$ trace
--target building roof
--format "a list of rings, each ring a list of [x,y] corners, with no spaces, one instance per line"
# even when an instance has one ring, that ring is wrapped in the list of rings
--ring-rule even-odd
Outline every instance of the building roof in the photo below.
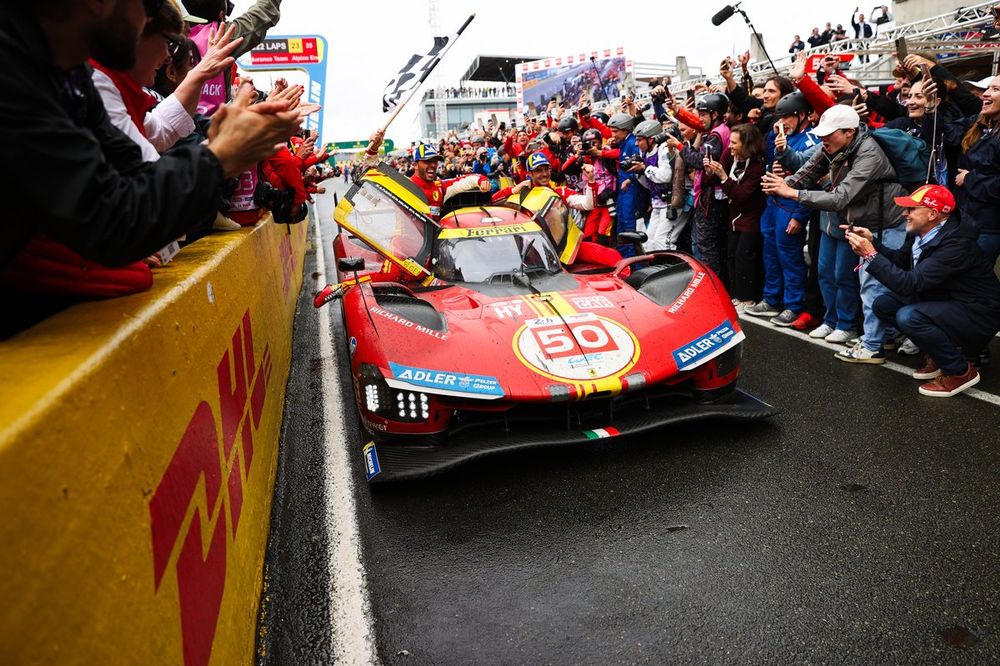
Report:
[[[461,81],[490,81],[512,83],[515,78],[515,64],[543,59],[545,56],[512,56],[490,55],[479,55],[474,59],[469,68],[462,77]]]

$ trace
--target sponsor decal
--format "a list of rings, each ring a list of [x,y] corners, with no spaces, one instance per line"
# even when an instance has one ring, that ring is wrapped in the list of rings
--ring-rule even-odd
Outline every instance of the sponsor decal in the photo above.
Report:
[[[519,319],[523,317],[523,309],[525,305],[524,301],[520,299],[498,302],[491,305],[494,315],[499,319]]]
[[[632,367],[639,357],[639,345],[633,334],[617,322],[591,313],[579,313],[562,317],[546,317],[527,321],[515,335],[514,346],[517,356],[531,369],[550,378],[572,381],[586,381],[619,375]]]
[[[180,628],[185,666],[201,666],[209,663],[226,582],[227,549],[236,543],[245,486],[248,481],[254,454],[254,436],[259,430],[269,392],[272,363],[269,345],[265,345],[259,357],[255,354],[250,313],[247,309],[217,367],[217,383],[214,396],[198,403],[149,504],[154,586],[156,593],[177,599],[180,609]],[[176,574],[177,592],[160,589],[171,564]],[[185,527],[185,518],[190,513],[192,517]]]
[[[376,447],[374,442],[369,442],[363,449],[363,453],[367,478],[368,481],[370,481],[381,472],[380,466],[377,454]]]
[[[734,339],[736,333],[727,321],[700,337],[671,352],[679,370],[685,370],[695,366],[706,360],[721,348]]]
[[[537,224],[533,223],[523,223],[510,225],[473,228],[468,227],[462,228],[452,228],[444,229],[438,234],[438,238],[442,239],[459,238],[473,238],[488,237],[526,233],[541,231],[541,227]]]
[[[589,310],[615,308],[615,305],[606,296],[588,296],[586,297],[575,297],[571,299],[574,306],[581,310]]]
[[[706,276],[705,272],[701,271],[696,274],[689,285],[673,304],[668,309],[669,314],[675,314],[682,308],[697,289]]]
[[[592,440],[615,437],[619,435],[620,431],[617,429],[610,426],[603,428],[587,431],[583,433],[587,438],[588,440]]]
[[[491,376],[487,376],[411,367],[390,362],[390,369],[396,379],[417,386],[440,389],[462,393],[503,397],[505,394],[497,378]]]
[[[356,338],[352,336],[350,339],[349,344],[350,356],[353,357],[356,351],[358,343]]]
[[[370,306],[370,312],[378,316],[389,320],[404,327],[412,329],[418,332],[440,340],[448,340],[447,334],[435,330],[411,321],[391,312],[377,306]]]

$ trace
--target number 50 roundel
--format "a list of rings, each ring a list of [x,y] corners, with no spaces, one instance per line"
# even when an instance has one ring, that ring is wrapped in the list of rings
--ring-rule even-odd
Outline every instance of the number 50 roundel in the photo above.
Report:
[[[562,317],[551,317],[529,320],[515,334],[514,351],[523,364],[541,375],[558,380],[581,381],[599,379],[617,375],[630,369],[638,359],[639,345],[632,333],[616,322],[589,312]]]

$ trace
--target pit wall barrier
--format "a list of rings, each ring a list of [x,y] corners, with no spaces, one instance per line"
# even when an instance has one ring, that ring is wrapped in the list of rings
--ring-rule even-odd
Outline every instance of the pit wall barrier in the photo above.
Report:
[[[206,237],[184,249],[170,265],[156,269],[152,290],[135,296],[75,306],[0,344],[0,615],[0,653],[4,664],[183,664],[187,666],[251,664],[291,350],[293,319],[302,276],[308,222],[290,227],[267,221],[252,229]]]

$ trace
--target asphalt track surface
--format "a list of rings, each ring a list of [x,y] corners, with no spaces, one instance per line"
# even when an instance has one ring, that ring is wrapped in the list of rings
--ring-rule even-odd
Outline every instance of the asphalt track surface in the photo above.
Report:
[[[996,519],[1000,496],[1000,405],[965,396],[944,400],[920,397],[911,378],[885,368],[844,364],[823,349],[765,326],[748,325],[742,388],[784,410],[768,423],[728,425],[708,422],[675,427],[651,437],[610,439],[580,448],[530,452],[477,462],[429,480],[368,489],[364,478],[358,417],[351,403],[334,408],[344,430],[342,441],[325,441],[323,380],[350,386],[339,310],[333,310],[334,366],[321,356],[317,315],[310,302],[316,285],[315,245],[306,258],[306,282],[296,320],[295,349],[272,522],[258,651],[260,664],[361,663],[371,658],[351,649],[344,637],[362,633],[373,640],[378,659],[387,664],[769,663],[994,664],[1000,661],[1000,534]],[[351,585],[331,560],[330,515],[350,507],[361,542],[356,565],[363,571],[367,607],[360,626],[338,626],[336,605]],[[346,450],[354,505],[330,506],[329,450]],[[333,276],[331,200],[319,201],[328,275]],[[1000,367],[991,368],[978,388],[986,395],[1000,395]]]

